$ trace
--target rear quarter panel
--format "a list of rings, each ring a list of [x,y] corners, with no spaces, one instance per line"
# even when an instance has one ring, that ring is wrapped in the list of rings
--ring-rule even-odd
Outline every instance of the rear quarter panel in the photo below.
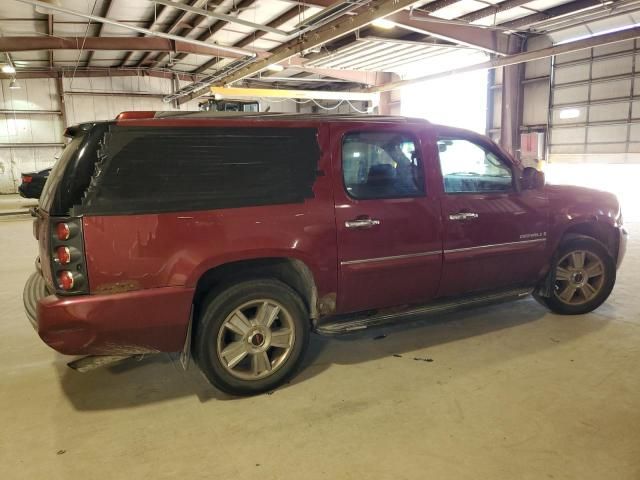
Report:
[[[319,163],[319,174],[313,188],[314,198],[293,204],[139,215],[85,216],[83,222],[89,281],[91,293],[104,293],[170,286],[194,287],[203,273],[212,268],[230,262],[255,258],[284,257],[295,258],[302,261],[311,269],[320,296],[336,291],[336,241],[333,200],[330,178],[330,151],[328,147],[328,127],[320,126],[319,141],[322,152]]]

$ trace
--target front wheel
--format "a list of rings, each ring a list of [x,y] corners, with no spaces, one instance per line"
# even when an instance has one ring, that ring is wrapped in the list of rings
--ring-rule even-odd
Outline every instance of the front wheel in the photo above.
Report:
[[[536,297],[554,313],[573,315],[588,313],[599,307],[609,296],[615,283],[616,275],[615,263],[604,247],[594,239],[588,238],[577,238],[561,244],[550,274],[555,276],[550,297]]]
[[[271,390],[287,381],[299,367],[309,339],[309,318],[304,304],[296,292],[283,283],[273,279],[260,279],[238,283],[212,295],[205,303],[198,323],[194,349],[196,359],[201,369],[210,382],[221,390],[234,395],[251,395]]]

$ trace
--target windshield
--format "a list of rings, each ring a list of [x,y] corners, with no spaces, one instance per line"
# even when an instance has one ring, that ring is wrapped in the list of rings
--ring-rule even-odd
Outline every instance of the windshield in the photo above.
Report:
[[[39,207],[44,211],[49,212],[55,197],[58,186],[71,159],[78,150],[83,140],[84,136],[80,135],[73,138],[71,142],[64,147],[62,154],[58,161],[54,165],[46,182],[39,202]]]

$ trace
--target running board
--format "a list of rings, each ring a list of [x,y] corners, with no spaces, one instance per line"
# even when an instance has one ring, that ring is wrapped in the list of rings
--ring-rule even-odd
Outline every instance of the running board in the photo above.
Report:
[[[455,300],[442,301],[401,311],[392,311],[388,309],[376,312],[367,316],[359,315],[347,315],[328,318],[318,325],[315,331],[320,334],[330,336],[351,333],[357,331],[388,324],[414,320],[419,316],[430,316],[448,313],[477,306],[486,305],[524,298],[533,292],[532,288],[516,289],[477,296],[459,298]]]

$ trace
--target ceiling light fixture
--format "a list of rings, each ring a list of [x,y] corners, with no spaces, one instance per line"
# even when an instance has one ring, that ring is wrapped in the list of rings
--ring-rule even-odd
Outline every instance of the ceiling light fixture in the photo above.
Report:
[[[266,67],[267,70],[274,72],[280,72],[284,70],[284,68],[282,65],[276,64],[271,64]]]
[[[15,68],[12,65],[8,64],[4,64],[3,66],[2,64],[1,70],[3,73],[10,74],[15,74],[16,72]]]
[[[395,23],[389,20],[382,18],[373,21],[371,24],[372,25],[379,28],[384,29],[388,29],[386,30],[392,29],[395,27]]]

